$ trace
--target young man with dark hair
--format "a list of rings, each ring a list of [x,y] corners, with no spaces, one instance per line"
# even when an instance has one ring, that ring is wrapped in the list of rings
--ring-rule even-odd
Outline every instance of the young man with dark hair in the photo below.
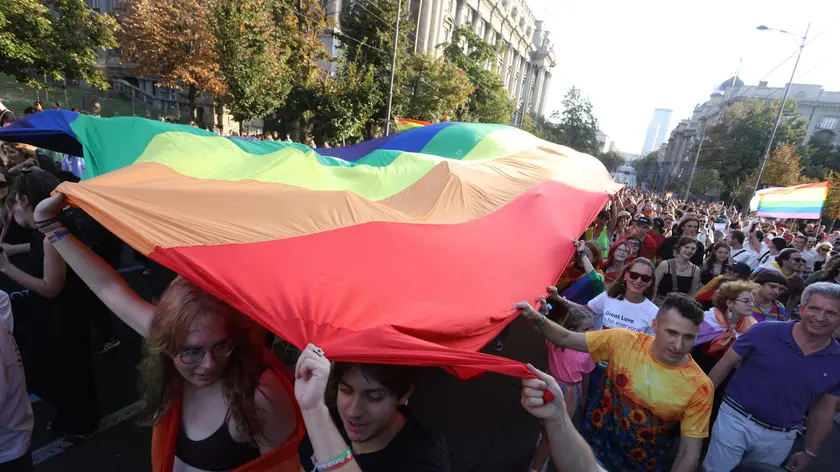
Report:
[[[783,304],[777,300],[785,289],[787,284],[787,279],[779,272],[770,270],[766,270],[759,273],[752,281],[760,285],[760,289],[753,294],[754,302],[752,313],[754,319],[759,322],[770,321],[787,321],[789,317]]]
[[[805,286],[805,280],[799,275],[804,266],[805,261],[800,252],[793,248],[785,248],[780,251],[773,262],[769,262],[758,267],[754,272],[751,278],[755,278],[763,271],[777,271],[787,279],[786,288],[779,297],[779,301],[784,304],[787,313],[793,313],[795,308],[799,305],[799,299]]]
[[[669,431],[679,425],[681,436],[677,456],[671,470],[678,472],[694,471],[700,458],[702,442],[708,435],[713,396],[713,384],[689,355],[704,319],[703,311],[699,304],[685,294],[671,293],[666,298],[653,321],[653,329],[656,337],[619,328],[582,333],[572,332],[553,322],[523,301],[515,306],[551,342],[561,347],[589,353],[595,362],[608,361],[608,367],[599,390],[604,394],[589,405],[583,433],[598,459],[607,470],[636,471],[660,471],[664,457],[673,442]]]
[[[302,412],[308,434],[300,444],[299,453],[303,471],[329,470],[342,460],[347,464],[339,470],[349,472],[388,472],[392,471],[421,472],[448,472],[450,468],[447,450],[442,440],[428,432],[411,413],[406,404],[414,389],[413,368],[393,365],[353,364],[335,363],[330,376],[330,363],[319,348],[309,345],[302,353],[296,368],[295,393]],[[325,399],[328,382],[330,393],[335,395],[335,408],[329,411]]]

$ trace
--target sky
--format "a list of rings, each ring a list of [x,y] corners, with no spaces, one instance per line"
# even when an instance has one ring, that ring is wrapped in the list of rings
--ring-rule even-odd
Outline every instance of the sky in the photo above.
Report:
[[[571,86],[578,86],[592,102],[600,127],[616,144],[619,150],[639,154],[655,108],[674,109],[670,125],[672,130],[682,119],[689,118],[695,105],[703,103],[721,82],[733,76],[740,66],[739,76],[747,86],[766,79],[771,87],[782,87],[789,81],[795,58],[782,62],[795,53],[809,23],[808,43],[804,49],[793,83],[821,84],[826,90],[840,91],[840,0],[762,0],[720,0],[686,1],[644,0],[633,2],[615,0],[585,1],[553,0],[527,0],[536,16],[545,18],[554,46],[556,60],[546,104],[546,114],[562,108],[562,97]],[[759,24],[796,33],[800,39],[780,32],[755,30]]]

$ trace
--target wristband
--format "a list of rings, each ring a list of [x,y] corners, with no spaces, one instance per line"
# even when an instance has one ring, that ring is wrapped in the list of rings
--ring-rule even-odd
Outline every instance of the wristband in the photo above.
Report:
[[[62,239],[71,233],[66,228],[62,228],[57,230],[53,233],[47,236],[47,239],[53,244]]]
[[[803,451],[805,454],[812,458],[817,458],[817,454],[814,453],[805,448]]]
[[[534,326],[539,326],[545,323],[546,319],[546,316],[540,313],[540,318],[537,319],[532,322],[536,325]]]
[[[327,472],[335,470],[349,463],[353,458],[352,452],[350,448],[346,448],[342,453],[330,460],[323,462],[316,462],[314,465],[317,470],[321,472]]]

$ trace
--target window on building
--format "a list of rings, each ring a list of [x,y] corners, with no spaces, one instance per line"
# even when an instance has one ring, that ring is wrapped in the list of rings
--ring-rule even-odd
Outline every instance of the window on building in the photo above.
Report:
[[[451,34],[452,32],[449,26],[447,24],[444,28],[444,43],[449,43],[451,38]]]
[[[453,13],[454,11],[455,0],[447,0],[446,12]]]
[[[836,129],[838,122],[838,117],[824,117],[820,123],[819,128],[824,129],[832,130]]]

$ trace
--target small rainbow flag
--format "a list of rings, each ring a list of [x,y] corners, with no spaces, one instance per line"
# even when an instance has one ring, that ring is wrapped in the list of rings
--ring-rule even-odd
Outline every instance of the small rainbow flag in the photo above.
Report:
[[[819,182],[788,187],[784,187],[765,190],[758,196],[757,216],[779,218],[820,219],[826,198],[829,182]]]
[[[411,129],[417,128],[425,126],[432,124],[432,123],[424,121],[411,119],[401,118],[395,117],[394,120],[398,131],[401,132]]]
[[[676,192],[672,191],[668,191],[666,194],[666,198],[671,199],[675,198],[676,194]]]

